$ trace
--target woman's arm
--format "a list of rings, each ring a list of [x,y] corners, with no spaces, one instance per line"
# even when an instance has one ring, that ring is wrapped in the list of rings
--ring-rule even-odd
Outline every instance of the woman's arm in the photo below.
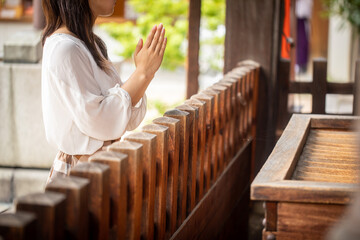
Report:
[[[136,68],[135,72],[129,78],[121,87],[122,88],[129,93],[133,107],[141,99],[145,92],[149,84],[153,78],[156,72],[159,68],[161,64],[166,46],[167,40],[165,36],[165,30],[162,24],[159,24],[159,26],[154,26],[151,31],[146,40],[144,45],[142,39],[140,39],[135,51],[134,57]]]

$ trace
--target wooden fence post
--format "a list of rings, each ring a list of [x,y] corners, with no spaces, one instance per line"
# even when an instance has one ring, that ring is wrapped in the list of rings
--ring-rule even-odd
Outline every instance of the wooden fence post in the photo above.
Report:
[[[218,148],[219,130],[220,127],[219,122],[219,108],[220,92],[215,90],[207,89],[200,92],[203,94],[209,95],[214,97],[213,116],[212,120],[211,118],[212,131],[211,152],[211,175],[210,173],[211,184],[217,179],[218,169],[218,151],[217,146]]]
[[[235,113],[235,105],[234,107],[232,103],[233,91],[233,87],[232,83],[221,80],[221,81],[215,84],[214,87],[216,87],[221,86],[226,88],[225,91],[224,107],[223,112],[225,120],[226,118],[226,123],[224,126],[224,151],[225,155],[224,160],[224,167],[227,166],[228,162],[231,160],[233,153],[234,138],[236,130],[235,129],[235,124],[232,117]]]
[[[127,210],[128,214],[127,223],[127,230],[126,239],[132,239],[139,240],[141,236],[141,219],[142,213],[143,179],[143,145],[135,142],[125,141],[121,141],[115,142],[106,148],[107,151],[111,151],[123,153],[128,155],[128,174],[127,172],[128,180],[128,195]]]
[[[0,236],[6,239],[29,240],[37,239],[37,220],[35,214],[28,212],[18,212],[14,213],[6,213],[0,214]]]
[[[109,202],[110,204],[109,195],[109,166],[102,164],[85,162],[81,162],[74,166],[70,171],[70,175],[85,178],[87,178],[90,182],[88,194],[89,222],[89,239],[96,239],[100,240],[109,238]]]
[[[165,239],[166,227],[166,221],[167,223],[166,214],[166,201],[167,189],[168,167],[168,136],[169,132],[168,127],[156,124],[148,124],[143,127],[141,131],[157,135],[156,136],[156,177],[155,200],[155,211],[154,213],[155,229],[154,233],[155,239],[159,239],[161,240]]]
[[[327,60],[322,58],[318,58],[313,60],[313,77],[312,98],[312,113],[315,114],[325,114],[326,101],[327,85]]]
[[[89,182],[87,179],[71,176],[69,177],[58,177],[54,178],[51,182],[47,184],[45,191],[56,192],[62,193],[66,196],[65,205],[66,211],[65,228],[65,232],[64,239],[78,239],[76,240],[84,239],[88,239],[88,200]]]
[[[128,135],[123,139],[133,142],[137,142],[143,145],[143,196],[142,219],[142,239],[154,239],[154,211],[155,197],[156,171],[156,135],[148,133],[142,132],[138,132]]]
[[[179,227],[186,217],[187,188],[188,164],[189,137],[189,113],[174,109],[169,111],[165,112],[164,116],[174,118],[180,120],[180,137],[179,154],[180,152],[179,159],[179,180],[178,203],[177,226]]]
[[[177,213],[178,186],[179,158],[180,136],[180,121],[176,119],[167,117],[159,117],[161,118],[154,119],[153,123],[166,126],[169,130],[168,147],[168,153],[169,151],[168,160],[168,176],[166,204],[167,211],[169,215],[169,230],[166,234],[166,239],[170,238],[170,236],[174,233],[176,229]]]
[[[54,240],[58,239],[60,240],[64,239],[65,208],[65,198],[64,194],[52,192],[48,192],[46,193],[37,193],[31,194],[18,198],[15,203],[17,212],[20,211],[31,212],[35,214],[37,219],[37,225],[36,229],[37,235],[37,239],[45,239]]]
[[[110,239],[125,239],[126,235],[127,206],[127,188],[128,156],[124,154],[118,152],[106,151],[99,151],[93,155],[89,158],[89,162],[104,164],[109,166],[110,172],[110,185],[109,183],[110,191]]]
[[[189,136],[188,165],[187,191],[187,207],[186,216],[188,216],[195,206],[196,190],[196,167],[197,163],[196,162],[198,158],[197,156],[198,152],[198,125],[199,115],[198,108],[191,107],[190,105],[181,105],[176,107],[176,109],[189,113],[189,129],[190,133]]]
[[[206,106],[207,108],[206,102],[195,99],[189,99],[184,102],[184,104],[186,104],[198,109],[199,118],[198,123],[198,139],[197,146],[198,144],[197,154],[198,158],[196,161],[196,180],[197,182],[196,187],[196,191],[195,202],[198,203],[203,196],[204,184],[204,162],[205,152],[206,130]]]
[[[214,97],[200,93],[192,96],[191,99],[195,99],[206,102],[206,129],[205,148],[204,169],[204,189],[206,193],[210,187],[211,171],[211,155],[212,137],[213,133],[211,132],[213,131],[212,124],[214,104]]]

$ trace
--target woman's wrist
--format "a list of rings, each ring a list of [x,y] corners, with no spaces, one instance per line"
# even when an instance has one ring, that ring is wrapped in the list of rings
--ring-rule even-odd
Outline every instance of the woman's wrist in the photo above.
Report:
[[[146,71],[138,67],[137,67],[134,73],[134,74],[139,81],[141,81],[148,82],[152,80],[154,76],[154,74],[149,74],[148,71]]]

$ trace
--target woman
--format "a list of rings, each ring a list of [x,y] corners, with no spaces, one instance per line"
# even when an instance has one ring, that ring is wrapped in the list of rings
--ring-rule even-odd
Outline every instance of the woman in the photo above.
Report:
[[[167,41],[164,28],[162,24],[153,27],[145,42],[140,39],[135,50],[134,57],[136,70],[123,85],[114,68],[108,60],[106,47],[101,39],[93,33],[92,29],[97,16],[107,16],[113,14],[115,0],[42,0],[46,23],[42,39],[43,47],[42,74],[42,96],[43,118],[47,140],[59,149],[49,174],[48,182],[56,176],[65,176],[69,174],[71,168],[79,161],[86,161],[89,156],[114,140],[119,139],[126,130],[132,130],[140,124],[146,112],[146,100],[145,91],[159,68],[162,61]]]

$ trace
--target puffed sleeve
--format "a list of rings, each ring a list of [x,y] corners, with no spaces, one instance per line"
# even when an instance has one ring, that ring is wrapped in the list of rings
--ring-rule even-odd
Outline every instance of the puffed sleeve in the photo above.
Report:
[[[103,141],[117,139],[121,137],[126,130],[131,130],[137,127],[143,119],[146,111],[146,96],[144,96],[134,108],[132,105],[130,95],[118,84],[108,90],[105,95],[102,94],[98,83],[94,78],[92,67],[89,57],[77,46],[73,44],[68,44],[61,47],[70,49],[62,49],[61,56],[54,55],[54,60],[50,71],[53,75],[55,89],[54,91],[58,98],[71,115],[74,122],[81,132],[93,138],[98,139]]]

